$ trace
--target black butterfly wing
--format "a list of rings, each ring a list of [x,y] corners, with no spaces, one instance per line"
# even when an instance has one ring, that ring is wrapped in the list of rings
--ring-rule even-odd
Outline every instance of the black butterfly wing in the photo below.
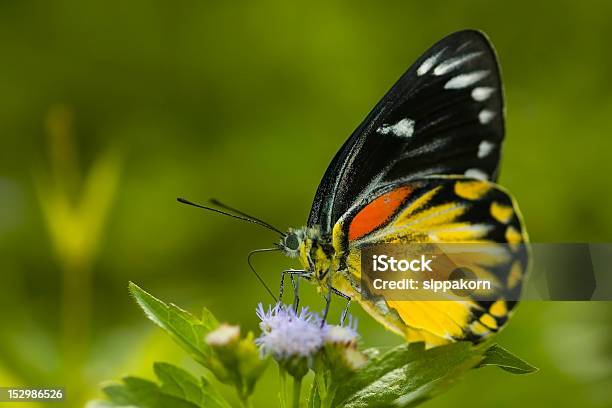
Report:
[[[454,174],[496,181],[502,141],[504,136],[503,96],[499,70],[493,48],[483,33],[472,30],[466,30],[449,35],[434,45],[414,63],[393,86],[353,133],[333,159],[318,188],[308,220],[308,226],[319,225],[325,233],[329,233],[338,219],[350,208],[360,202],[376,189],[386,184],[425,176]]]

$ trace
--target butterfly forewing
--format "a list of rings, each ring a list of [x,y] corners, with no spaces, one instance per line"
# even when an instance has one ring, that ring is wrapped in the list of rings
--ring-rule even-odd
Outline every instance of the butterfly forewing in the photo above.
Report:
[[[501,145],[504,135],[503,112],[503,97],[499,72],[494,51],[485,36],[480,32],[469,30],[452,34],[432,46],[393,86],[341,148],[327,170],[317,191],[308,222],[309,226],[317,225],[328,234],[337,220],[352,207],[357,205],[382,186],[435,174],[457,174],[492,180],[496,180]]]

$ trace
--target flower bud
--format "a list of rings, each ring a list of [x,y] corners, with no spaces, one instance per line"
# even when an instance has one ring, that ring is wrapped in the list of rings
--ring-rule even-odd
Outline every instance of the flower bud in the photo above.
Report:
[[[324,329],[324,336],[325,346],[321,354],[322,367],[327,367],[335,380],[339,381],[351,375],[368,361],[367,356],[357,349],[357,344],[359,337],[357,330],[357,319],[354,320],[349,314],[349,321],[347,325],[326,325]]]
[[[206,343],[213,347],[220,347],[227,346],[232,343],[239,339],[240,333],[240,327],[227,324],[221,324],[218,328],[212,331],[206,335],[205,339]]]
[[[218,328],[206,335],[205,340],[207,344],[211,346],[213,352],[208,365],[210,369],[221,382],[234,385],[242,399],[246,399],[253,391],[256,382],[264,371],[266,365],[266,361],[262,360],[255,343],[253,334],[249,332],[244,338],[240,338],[240,327],[226,324],[221,324]]]

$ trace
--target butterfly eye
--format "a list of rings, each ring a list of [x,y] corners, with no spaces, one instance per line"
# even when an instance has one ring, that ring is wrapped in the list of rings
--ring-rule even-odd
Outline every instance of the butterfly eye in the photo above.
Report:
[[[284,243],[287,248],[291,250],[297,250],[299,247],[299,241],[297,235],[293,233],[291,233],[286,236],[285,241]]]

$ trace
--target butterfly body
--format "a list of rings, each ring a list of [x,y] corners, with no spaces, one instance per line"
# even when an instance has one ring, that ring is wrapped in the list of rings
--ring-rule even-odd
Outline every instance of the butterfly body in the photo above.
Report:
[[[527,242],[527,235],[515,202],[507,192],[496,184],[504,132],[503,94],[497,61],[491,45],[481,32],[467,30],[452,34],[432,46],[397,82],[353,133],[333,159],[318,188],[306,227],[288,230],[278,246],[290,257],[299,258],[304,276],[310,278],[329,300],[332,292],[356,301],[371,315],[388,329],[403,336],[409,341],[423,341],[432,346],[460,340],[480,341],[504,327],[516,303],[528,262],[528,254],[523,244]],[[500,244],[500,257],[479,268],[477,273],[491,279],[495,285],[495,295],[486,301],[473,298],[447,301],[430,301],[417,292],[411,300],[393,300],[382,297],[363,296],[361,284],[361,253],[368,245],[393,244],[481,243]]]

